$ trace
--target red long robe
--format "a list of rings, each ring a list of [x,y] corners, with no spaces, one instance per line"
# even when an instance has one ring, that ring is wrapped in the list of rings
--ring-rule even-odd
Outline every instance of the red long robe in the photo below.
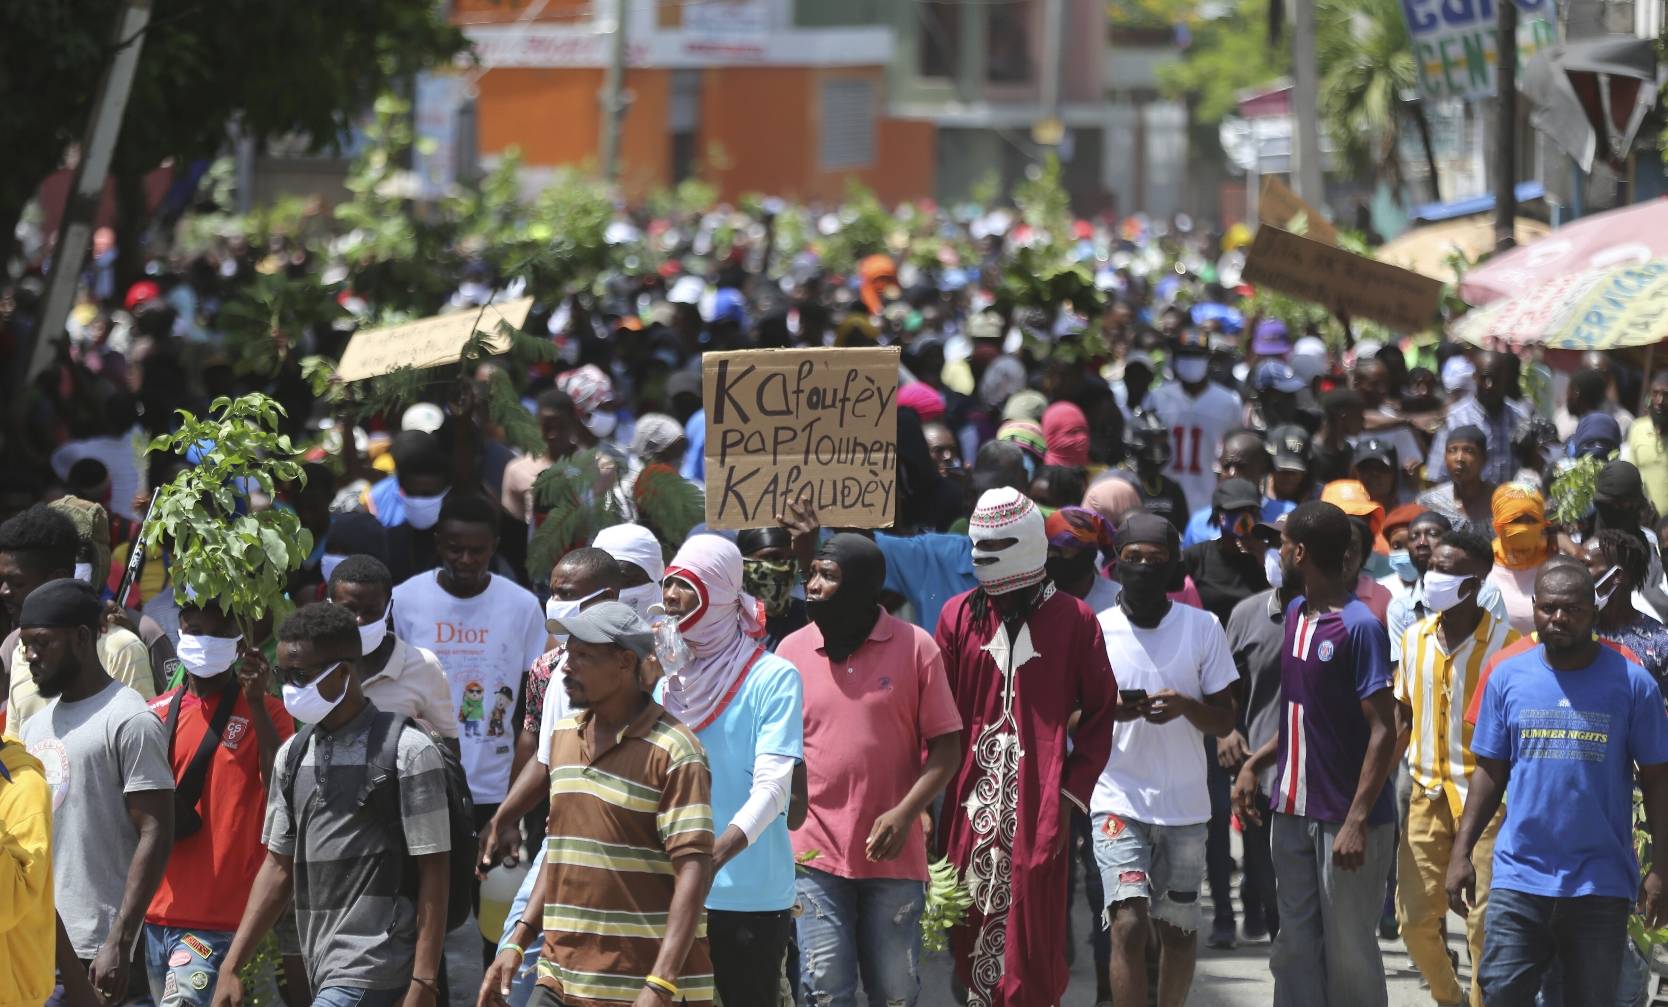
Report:
[[[993,604],[981,621],[974,618],[969,593],[952,598],[943,608],[936,636],[964,725],[965,755],[947,790],[941,824],[947,853],[973,895],[974,907],[950,936],[958,976],[969,992],[969,1007],[1057,1005],[1068,984],[1065,932],[1070,854],[1057,852],[1064,789],[1085,809],[1111,751],[1116,685],[1099,625],[1083,602],[1051,587],[1011,643]],[[1083,712],[1068,755],[1067,728],[1072,713]]]

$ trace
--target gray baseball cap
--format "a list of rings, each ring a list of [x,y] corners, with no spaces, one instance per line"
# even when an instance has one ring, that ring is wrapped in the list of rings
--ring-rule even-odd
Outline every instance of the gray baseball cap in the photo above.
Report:
[[[613,644],[630,650],[639,657],[647,657],[654,652],[654,639],[652,630],[631,607],[616,601],[606,601],[584,609],[578,613],[561,620],[547,619],[547,629],[554,633],[565,633],[574,639],[593,644]]]

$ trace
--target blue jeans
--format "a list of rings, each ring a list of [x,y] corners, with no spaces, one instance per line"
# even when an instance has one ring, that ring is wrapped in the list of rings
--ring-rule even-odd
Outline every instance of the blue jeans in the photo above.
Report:
[[[319,990],[315,995],[312,1007],[394,1007],[402,1001],[407,991],[407,986],[396,989],[376,990],[342,986],[330,986]]]
[[[1543,979],[1555,961],[1561,966],[1563,1007],[1614,1007],[1624,953],[1630,901],[1622,898],[1598,896],[1558,898],[1493,887],[1485,919],[1485,944],[1478,975],[1484,998],[1491,1007],[1528,1007],[1534,1003]]]
[[[901,1004],[913,1007],[919,995],[920,919],[926,899],[923,882],[901,879],[848,879],[810,868],[801,868],[795,884],[802,911],[797,923],[802,1001],[810,1007],[856,1007],[860,974],[869,1005]]]
[[[146,923],[143,928],[144,958],[151,997],[159,1007],[205,1007],[211,1002],[220,967],[231,944],[234,933],[173,928]]]
[[[526,937],[526,952],[508,1001],[510,1007],[526,1007],[537,983],[536,964],[540,955],[540,942],[543,936],[543,932]],[[511,931],[522,917],[547,856],[548,836],[539,847],[532,869],[527,874],[515,897],[505,918],[504,930],[498,943],[499,948],[511,940]]]

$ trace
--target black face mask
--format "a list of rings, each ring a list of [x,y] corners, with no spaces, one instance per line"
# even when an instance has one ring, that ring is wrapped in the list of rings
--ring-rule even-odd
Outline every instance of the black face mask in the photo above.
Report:
[[[830,560],[841,568],[841,584],[827,599],[806,601],[807,616],[823,633],[826,652],[835,660],[844,660],[857,650],[873,629],[880,612],[878,600],[885,575],[884,558],[875,544],[862,536],[850,533],[840,533],[824,544],[818,559]]]
[[[1121,604],[1129,611],[1139,616],[1161,614],[1168,603],[1167,593],[1170,589],[1175,571],[1174,563],[1132,563],[1118,560],[1117,571],[1123,590]]]
[[[1052,556],[1046,562],[1046,570],[1049,577],[1058,585],[1076,585],[1094,573],[1097,554],[1093,549],[1085,549],[1075,556]]]

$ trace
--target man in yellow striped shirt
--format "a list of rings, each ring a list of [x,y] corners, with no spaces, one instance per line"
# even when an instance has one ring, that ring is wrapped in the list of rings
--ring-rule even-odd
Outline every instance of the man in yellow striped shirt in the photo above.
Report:
[[[1397,902],[1403,940],[1438,1004],[1461,1004],[1465,997],[1443,940],[1442,927],[1448,904],[1443,882],[1474,761],[1471,751],[1472,726],[1463,719],[1474,692],[1480,689],[1486,660],[1520,636],[1508,623],[1478,606],[1478,593],[1494,562],[1491,547],[1482,537],[1467,531],[1449,531],[1434,549],[1423,582],[1425,602],[1436,613],[1412,624],[1404,634],[1395,682],[1399,747],[1407,753],[1413,788],[1399,853]],[[1497,815],[1478,842],[1478,901],[1466,921],[1473,975],[1482,953],[1484,912],[1494,839],[1500,823]],[[1480,989],[1473,977],[1469,999],[1473,1007],[1483,1007]]]

